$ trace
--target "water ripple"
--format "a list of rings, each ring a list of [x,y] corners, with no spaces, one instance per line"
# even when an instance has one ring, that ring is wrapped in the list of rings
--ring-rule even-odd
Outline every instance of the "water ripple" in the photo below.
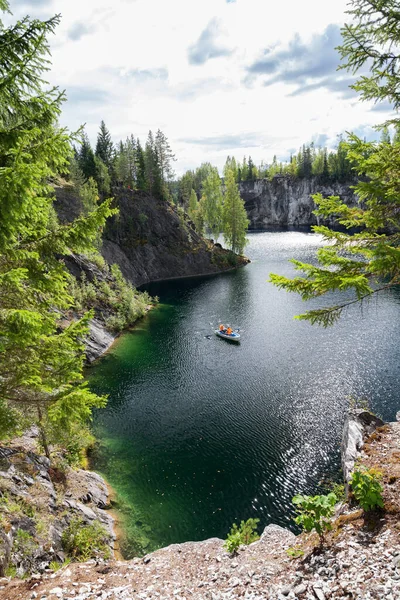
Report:
[[[307,308],[299,298],[276,289],[267,282],[269,272],[293,275],[290,256],[311,263],[321,242],[319,236],[295,232],[251,234],[247,251],[253,262],[245,269],[211,278],[184,280],[151,286],[150,292],[159,296],[163,304],[146,318],[138,331],[123,336],[112,352],[91,371],[91,384],[97,391],[110,394],[109,406],[96,414],[96,428],[104,444],[96,464],[120,494],[131,541],[127,554],[138,552],[138,535],[144,550],[170,543],[216,536],[225,537],[233,521],[258,516],[263,527],[270,522],[293,527],[291,498],[296,492],[315,493],[322,478],[337,475],[342,424],[350,398],[367,398],[374,411],[391,420],[398,408],[399,352],[398,346],[400,293],[393,290],[362,310],[349,311],[335,328],[324,330],[292,319]],[[241,345],[230,344],[214,336],[213,329],[221,321],[243,329]],[[333,302],[333,294],[322,301]]]

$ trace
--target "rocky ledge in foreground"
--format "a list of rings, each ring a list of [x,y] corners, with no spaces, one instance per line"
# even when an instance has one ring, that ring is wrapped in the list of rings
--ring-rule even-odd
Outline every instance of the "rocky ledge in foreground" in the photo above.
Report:
[[[260,540],[248,546],[240,548],[238,554],[232,557],[224,550],[222,540],[212,539],[201,542],[173,545],[155,552],[142,559],[138,558],[128,562],[111,562],[93,561],[83,564],[71,564],[56,573],[47,572],[23,582],[2,578],[0,582],[0,598],[10,600],[71,600],[148,600],[187,599],[232,600],[238,598],[253,600],[333,600],[400,600],[400,423],[391,423],[378,428],[363,439],[359,459],[367,468],[374,467],[382,471],[383,494],[385,510],[366,515],[356,506],[347,503],[340,507],[323,547],[319,547],[316,534],[304,534],[297,536],[275,525],[267,526]],[[292,559],[289,555],[302,555]]]
[[[51,462],[45,457],[37,454],[38,430],[34,427],[30,431],[7,447],[0,447],[0,576],[29,577],[32,573],[39,578],[51,569],[55,569],[76,552],[76,548],[70,548],[71,537],[84,530],[88,537],[97,531],[97,543],[101,542],[100,555],[113,556],[115,535],[113,529],[113,519],[106,510],[109,506],[107,486],[102,478],[95,473],[79,469],[73,469],[62,462],[62,457]],[[7,598],[9,593],[0,586],[0,598]],[[79,550],[87,551],[83,546]]]

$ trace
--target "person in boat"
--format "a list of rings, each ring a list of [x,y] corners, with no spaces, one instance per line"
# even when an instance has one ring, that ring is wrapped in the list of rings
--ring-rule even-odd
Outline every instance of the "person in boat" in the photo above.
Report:
[[[232,330],[231,327],[228,327],[226,331],[227,335],[231,335],[232,334]]]
[[[224,325],[222,323],[219,327],[219,331],[222,333],[226,333],[226,329]]]

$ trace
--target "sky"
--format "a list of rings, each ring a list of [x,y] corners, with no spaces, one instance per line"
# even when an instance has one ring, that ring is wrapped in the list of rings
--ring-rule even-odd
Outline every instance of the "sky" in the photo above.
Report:
[[[345,12],[348,6],[345,0],[292,0],[269,2],[264,0],[105,0],[10,0],[11,16],[4,19],[6,25],[26,15],[43,19],[61,13],[61,22],[51,39],[52,67],[47,76],[48,82],[66,90],[67,99],[60,123],[73,131],[84,124],[91,142],[95,144],[100,121],[104,120],[115,142],[132,134],[144,144],[149,130],[161,129],[165,133],[176,156],[174,167],[178,176],[208,160],[221,169],[228,155],[241,159],[250,155],[255,163],[270,163],[275,155],[284,161],[305,142],[334,148],[339,134],[352,131],[370,140],[378,136],[372,126],[381,122],[390,114],[384,105],[362,102],[349,85],[355,78],[344,70],[336,71],[341,58],[334,48],[341,43],[340,27],[351,19]]]

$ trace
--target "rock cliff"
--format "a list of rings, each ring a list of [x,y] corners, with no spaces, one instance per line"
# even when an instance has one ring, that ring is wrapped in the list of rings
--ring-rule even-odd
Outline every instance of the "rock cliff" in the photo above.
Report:
[[[109,220],[104,231],[101,251],[106,261],[110,264],[117,263],[126,278],[136,287],[152,281],[217,273],[248,263],[246,257],[237,257],[230,252],[201,237],[194,229],[181,210],[164,201],[157,200],[147,193],[125,189],[115,189],[113,193],[116,204],[119,208],[119,214]],[[61,222],[71,221],[79,215],[80,207],[73,189],[60,186],[55,188],[56,194],[55,207]]]
[[[305,179],[295,178],[288,176],[275,176],[271,181],[264,179],[240,183],[240,193],[245,202],[246,209],[250,223],[249,229],[254,230],[275,227],[289,227],[309,226],[317,224],[317,218],[312,212],[316,208],[311,195],[320,192],[326,197],[332,195],[339,196],[347,205],[353,205],[356,201],[353,191],[350,187],[355,182],[321,184],[317,178]]]
[[[237,256],[199,235],[186,215],[179,209],[164,201],[157,200],[147,193],[118,188],[113,193],[120,214],[108,220],[102,239],[101,252],[108,265],[117,264],[128,281],[137,287],[153,281],[219,273],[246,264],[249,260],[243,256]],[[107,326],[107,317],[110,317],[110,307],[105,302],[85,308],[94,308],[96,318],[91,321],[89,337],[86,341],[86,350],[87,360],[90,364],[110,347],[116,336],[116,332]],[[103,269],[84,256],[72,255],[64,258],[68,271],[79,281],[83,278],[89,282],[105,282],[113,286],[113,277],[106,264]],[[82,213],[82,204],[73,186],[65,183],[55,186],[55,207],[59,220],[63,223],[71,222]]]

